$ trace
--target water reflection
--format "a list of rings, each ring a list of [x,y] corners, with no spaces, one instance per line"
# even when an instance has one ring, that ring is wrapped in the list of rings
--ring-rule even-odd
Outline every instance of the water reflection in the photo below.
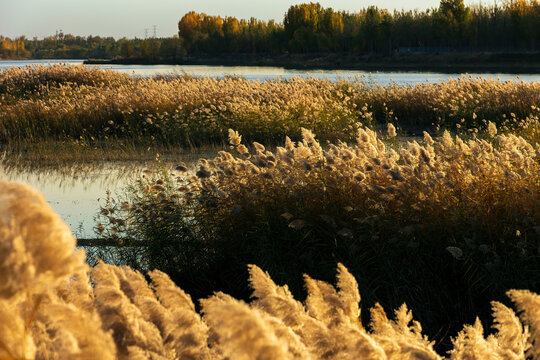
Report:
[[[43,194],[50,205],[70,227],[77,238],[95,238],[96,234],[94,230],[95,223],[94,218],[99,211],[108,191],[113,196],[123,194],[127,186],[131,184],[148,170],[160,167],[167,169],[172,169],[181,161],[194,166],[199,157],[211,157],[215,154],[201,153],[194,153],[174,157],[174,159],[165,157],[159,163],[154,160],[140,161],[105,162],[94,162],[85,164],[75,163],[58,167],[46,167],[10,164],[0,164],[0,179],[27,184]]]
[[[84,171],[80,169],[74,170],[65,168],[60,170],[50,169],[37,169],[33,171],[26,169],[20,169],[0,167],[0,177],[10,181],[14,181],[26,184],[40,191],[45,197],[51,206],[70,227],[76,237],[94,237],[94,223],[93,219],[99,209],[99,197],[103,198],[108,190],[113,193],[119,192],[141,172],[140,165],[127,166],[113,163],[104,163],[99,166],[95,165]]]

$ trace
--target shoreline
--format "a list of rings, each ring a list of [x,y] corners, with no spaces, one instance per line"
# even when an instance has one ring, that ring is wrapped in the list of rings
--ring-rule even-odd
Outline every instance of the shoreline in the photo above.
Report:
[[[279,56],[244,54],[228,54],[220,57],[202,56],[192,56],[173,59],[158,59],[154,60],[133,58],[123,59],[87,59],[83,63],[89,65],[203,65],[226,66],[263,66],[282,67],[286,69],[311,70],[349,70],[382,71],[424,72],[459,73],[473,73],[477,72],[494,73],[507,73],[540,74],[540,53],[521,53],[517,54],[505,53],[444,53],[439,54],[421,53],[406,53],[389,56],[371,55],[310,54],[278,55]]]

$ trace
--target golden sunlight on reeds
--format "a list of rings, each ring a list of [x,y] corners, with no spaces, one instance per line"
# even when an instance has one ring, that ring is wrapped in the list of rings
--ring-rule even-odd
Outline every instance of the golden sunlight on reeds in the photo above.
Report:
[[[399,143],[395,141],[395,128],[390,123],[387,136],[359,125],[355,144],[338,143],[322,147],[310,130],[302,129],[303,140],[296,143],[287,138],[284,147],[278,146],[274,152],[255,142],[252,153],[241,142],[241,137],[236,131],[228,130],[233,153],[222,151],[215,159],[201,160],[194,176],[180,176],[190,184],[179,189],[181,202],[195,206],[193,217],[209,215],[215,220],[221,217],[234,219],[230,209],[257,209],[261,212],[271,206],[277,206],[290,214],[283,216],[291,228],[324,222],[331,224],[336,233],[346,237],[354,235],[351,230],[363,228],[366,223],[373,224],[392,218],[392,232],[410,233],[434,223],[440,229],[457,234],[480,228],[495,234],[488,238],[478,238],[493,247],[500,237],[515,237],[516,231],[529,231],[532,239],[540,228],[540,145],[513,134],[496,135],[497,127],[490,122],[491,134],[481,138],[453,136],[447,131],[434,140],[426,131],[423,139]]]
[[[186,76],[175,76],[156,78],[134,78],[113,72],[80,66],[54,65],[0,70],[0,140],[9,143],[55,140],[86,142],[131,138],[136,143],[190,146],[226,142],[228,128],[234,128],[252,141],[275,143],[288,136],[299,139],[302,127],[311,129],[324,141],[351,140],[352,127],[357,122],[378,124],[392,122],[402,128],[441,127],[461,131],[473,131],[475,127],[484,128],[490,120],[502,129],[519,127],[528,129],[537,135],[540,98],[540,84],[536,82],[486,80],[467,76],[442,82],[417,84],[409,86],[371,84],[368,76],[334,82],[310,78],[275,79],[262,82],[236,78],[194,78]]]
[[[39,193],[20,184],[0,182],[0,359],[443,359],[540,359],[540,298],[537,287],[540,226],[540,84],[536,82],[485,80],[464,76],[456,80],[407,86],[370,84],[368,78],[330,81],[299,77],[258,82],[237,78],[212,79],[183,76],[136,78],[82,66],[55,66],[0,70],[0,141],[6,149],[69,142],[89,147],[108,141],[143,149],[227,144],[228,148],[211,159],[200,158],[196,165],[180,163],[172,170],[148,171],[120,197],[105,199],[95,230],[109,243],[101,249],[87,248],[88,254],[102,254],[103,263],[77,249],[70,231]],[[337,264],[336,286],[329,284]],[[404,130],[424,136],[405,137]],[[383,309],[398,308],[389,317]]]
[[[423,335],[420,323],[414,321],[412,313],[404,303],[390,318],[378,304],[371,311],[371,322],[364,326],[360,320],[360,297],[356,280],[343,265],[337,264],[337,286],[304,276],[308,297],[303,303],[295,300],[286,286],[277,286],[266,272],[253,265],[248,268],[254,300],[246,303],[219,292],[201,302],[201,312],[197,311],[189,295],[173,284],[167,275],[158,271],[149,272],[149,279],[127,267],[118,267],[102,263],[91,269],[86,265],[81,251],[74,251],[75,242],[66,226],[46,203],[41,195],[23,185],[1,182],[0,187],[1,215],[0,238],[0,359],[54,359],[63,358],[86,359],[390,359],[442,359],[433,349],[433,343]],[[479,321],[464,328],[453,340],[454,347],[447,355],[451,359],[538,359],[540,355],[540,296],[525,290],[511,290],[507,294],[519,310],[518,314],[501,303],[493,302],[494,332],[488,336]],[[300,153],[324,156],[307,131],[304,144],[283,149],[279,159],[295,160]],[[271,159],[260,147],[258,157],[267,164]],[[438,161],[426,153],[421,161]],[[371,139],[372,134],[360,133]],[[387,171],[398,171],[391,166]]]
[[[397,308],[403,301],[413,308],[425,331],[437,344],[437,352],[451,348],[450,337],[478,315],[484,327],[489,322],[489,300],[503,301],[505,291],[511,288],[527,288],[537,292],[540,225],[540,189],[539,144],[510,133],[503,133],[492,123],[490,133],[468,136],[455,136],[446,131],[440,136],[405,139],[396,137],[393,125],[380,132],[358,124],[355,143],[321,144],[310,130],[302,129],[303,140],[296,142],[287,137],[283,145],[270,150],[260,143],[247,144],[239,132],[229,129],[230,149],[188,167],[181,164],[169,173],[164,169],[141,179],[121,197],[112,199],[104,204],[99,219],[101,235],[113,244],[121,244],[111,261],[110,250],[100,256],[116,264],[128,265],[143,272],[155,268],[164,271],[195,297],[205,297],[219,290],[247,300],[244,265],[252,263],[261,264],[277,281],[288,284],[292,294],[301,298],[305,292],[299,276],[305,272],[328,282],[337,262],[342,262],[358,279],[364,305],[369,308],[379,301],[386,308]]]

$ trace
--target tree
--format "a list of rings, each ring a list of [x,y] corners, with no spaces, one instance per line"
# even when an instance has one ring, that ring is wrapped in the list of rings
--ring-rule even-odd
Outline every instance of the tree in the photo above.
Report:
[[[132,57],[133,53],[133,49],[132,42],[130,41],[126,38],[121,38],[123,39],[119,40],[120,44],[120,51],[121,55],[125,58],[129,58]]]
[[[378,9],[378,8],[374,6],[370,6],[367,10],[365,14],[365,27],[364,33],[366,38],[366,42],[368,46],[369,53],[375,50],[374,48],[376,43],[379,38],[380,34],[380,28],[382,20],[381,18],[381,14]]]
[[[465,31],[465,25],[470,13],[469,8],[465,7],[464,0],[441,0],[439,8],[439,12],[446,31],[447,39],[456,46],[461,43],[463,39]]]
[[[439,8],[442,14],[448,18],[453,20],[460,24],[464,23],[467,19],[469,14],[469,10],[464,4],[464,0],[441,0]]]
[[[295,31],[302,28],[314,34],[318,30],[319,22],[323,9],[319,3],[310,3],[308,4],[303,4],[291,6],[285,15],[284,22],[285,31],[292,37]]]
[[[178,24],[179,33],[179,37],[183,39],[185,44],[185,47],[189,50],[195,38],[197,33],[201,30],[202,20],[207,14],[199,14],[193,11],[191,11],[184,15],[181,19]]]
[[[342,34],[344,26],[342,17],[338,12],[334,12],[332,8],[328,8],[323,11],[322,16],[319,23],[319,31],[324,33],[330,36],[337,36]]]
[[[181,41],[178,36],[172,36],[174,37],[162,39],[160,49],[160,56],[174,60],[176,60],[178,56],[182,55],[182,46]]]
[[[316,40],[316,36],[319,31],[324,9],[322,7],[319,3],[310,3],[291,6],[287,12],[284,19],[284,26],[285,32],[290,42],[290,45],[294,51],[309,51],[316,50],[317,46]]]
[[[510,12],[513,31],[522,44],[526,46],[530,45],[530,50],[534,50],[535,44],[536,36],[540,34],[539,15],[540,17],[540,3],[536,0],[508,0],[506,6]]]
[[[389,53],[392,52],[392,47],[393,25],[393,19],[390,13],[386,10],[382,10],[381,12],[382,16],[381,22],[380,24],[381,34],[384,39],[385,39],[388,46],[387,50]]]

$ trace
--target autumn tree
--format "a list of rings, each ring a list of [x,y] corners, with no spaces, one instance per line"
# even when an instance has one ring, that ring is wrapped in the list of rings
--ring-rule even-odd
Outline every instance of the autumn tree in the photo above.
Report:
[[[323,10],[322,6],[317,3],[310,3],[291,6],[286,13],[284,20],[284,28],[290,44],[291,50],[296,51],[303,52],[316,50],[316,34],[319,28],[319,23]]]
[[[201,30],[202,24],[202,19],[207,15],[203,14],[199,14],[193,11],[191,11],[184,15],[181,19],[178,24],[179,34],[178,32],[180,38],[184,40],[185,46],[189,51],[196,37],[197,33]]]

